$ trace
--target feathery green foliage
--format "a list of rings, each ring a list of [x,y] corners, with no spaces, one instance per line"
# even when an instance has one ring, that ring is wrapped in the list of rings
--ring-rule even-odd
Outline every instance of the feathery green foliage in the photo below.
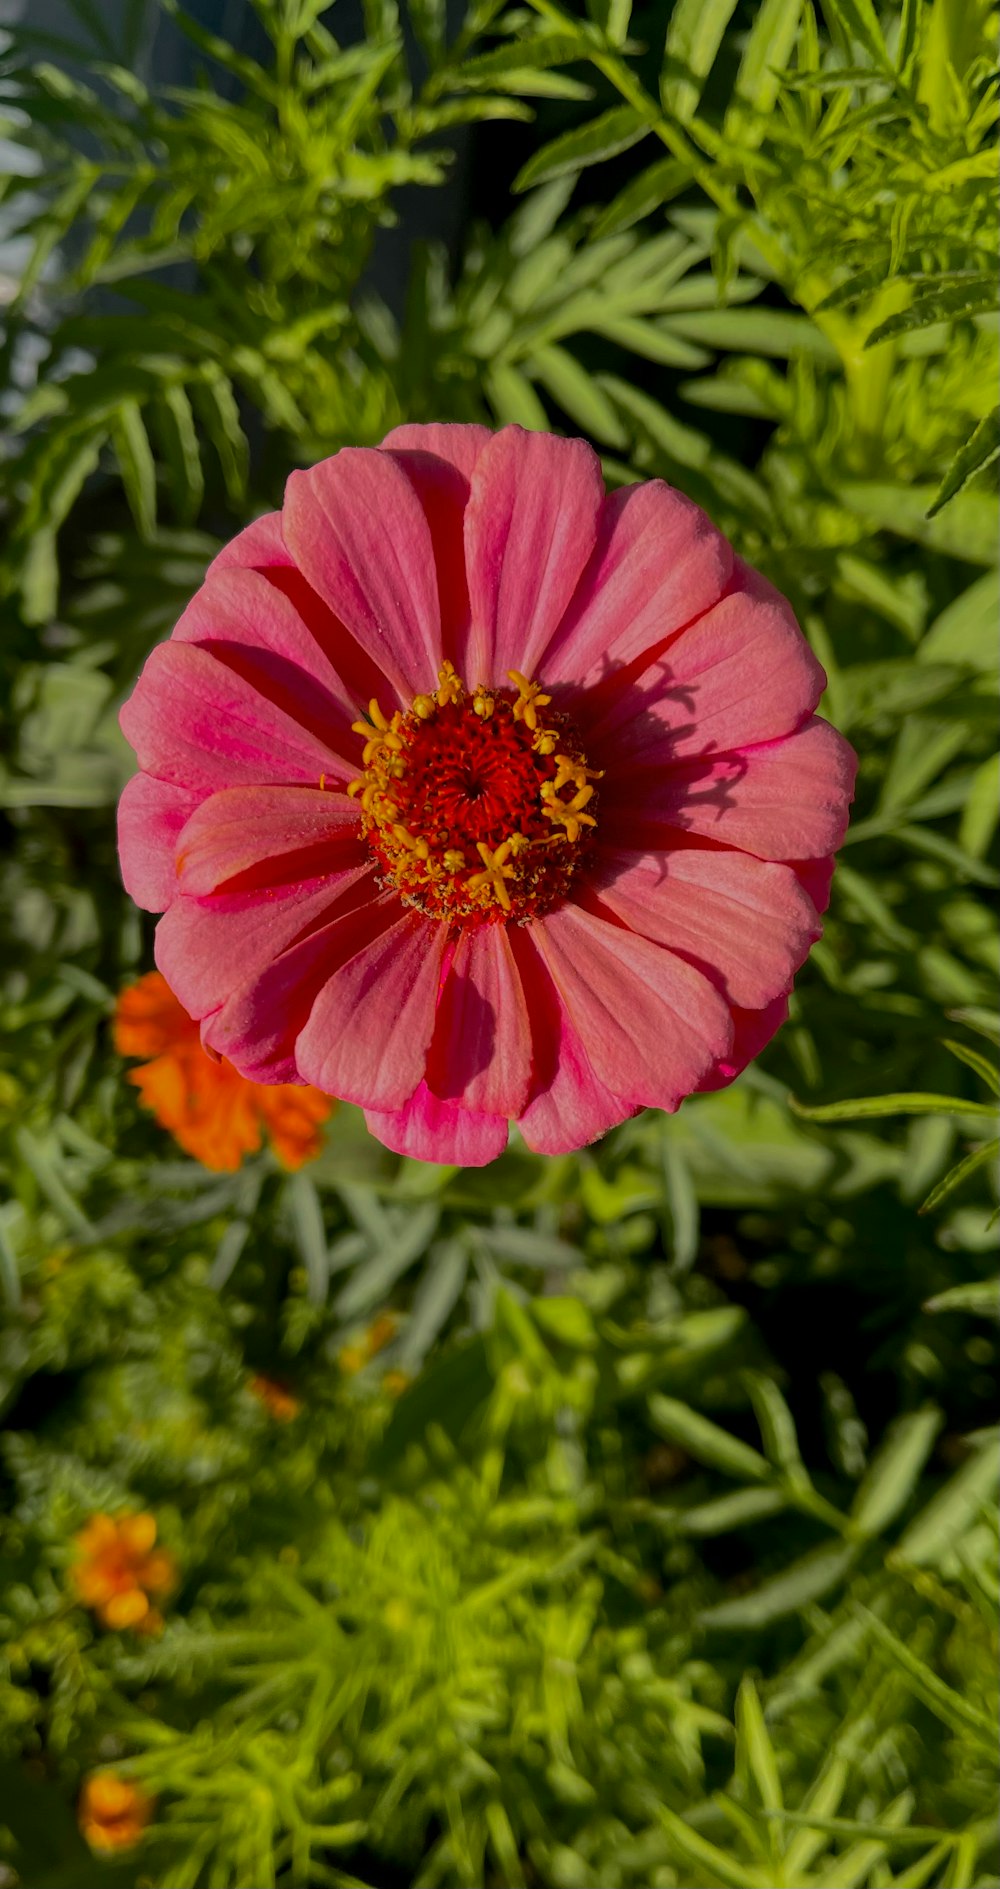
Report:
[[[255,0],[231,45],[170,1],[156,31],[192,43],[193,82],[166,90],[141,77],[142,8],[124,8],[133,43],[116,43],[92,0],[78,0],[72,46],[20,26],[3,51],[5,301],[0,804],[0,1415],[0,1868],[35,1889],[145,1881],[171,1889],[549,1885],[554,1889],[841,1885],[984,1889],[999,1878],[995,1825],[995,1130],[984,1094],[996,1041],[996,290],[994,18],[983,0],[770,0],[527,6],[366,3],[363,35],[315,0]],[[343,1106],[317,1160],[290,1178],[267,1152],[222,1176],[181,1158],[135,1103],[107,1028],[116,990],[150,963],[148,930],[118,885],[112,806],[131,765],[114,713],[150,646],[169,631],[222,539],[278,500],[289,469],[408,419],[512,421],[586,434],[614,483],[661,475],[688,492],[788,595],[830,678],[824,709],[861,753],[858,800],[826,924],[779,1038],[731,1090],[636,1119],[577,1157],[543,1161],[516,1144],[489,1170],[436,1169],[388,1155]],[[149,1509],[180,1574],[159,1637],[103,1629],[72,1588],[73,1537],[94,1513]],[[75,1825],[79,1782],[105,1765],[145,1786],[158,1813],[137,1855],[94,1857]],[[408,236],[421,203],[450,200],[473,125],[469,222],[459,247]],[[259,1395],[261,1374],[295,1397],[282,1422]]]

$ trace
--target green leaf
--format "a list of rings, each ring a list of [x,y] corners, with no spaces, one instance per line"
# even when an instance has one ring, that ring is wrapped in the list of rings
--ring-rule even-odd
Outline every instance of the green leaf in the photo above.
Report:
[[[579,1267],[582,1262],[582,1255],[579,1249],[554,1235],[528,1227],[500,1224],[492,1227],[477,1227],[476,1232],[477,1242],[495,1257],[515,1264],[548,1271]]]
[[[696,368],[707,364],[711,357],[677,337],[663,325],[632,317],[595,319],[591,324],[593,332],[645,358],[665,365],[683,368]]]
[[[903,7],[897,51],[897,71],[905,83],[909,78],[909,68],[916,55],[919,43],[923,12],[921,0],[903,0]]]
[[[307,1293],[311,1305],[322,1305],[326,1299],[329,1285],[329,1257],[322,1210],[317,1191],[312,1179],[304,1172],[297,1172],[285,1184],[285,1192],[290,1211],[295,1241],[307,1276]]]
[[[601,212],[593,225],[592,236],[594,240],[624,231],[673,200],[687,185],[690,173],[685,165],[675,158],[666,158],[656,162],[630,181]]]
[[[836,1755],[829,1760],[804,1796],[799,1813],[783,1812],[782,1822],[791,1825],[794,1832],[785,1848],[783,1873],[787,1882],[805,1881],[814,1859],[825,1846],[823,1828],[817,1829],[816,1824],[835,1815],[851,1775],[850,1767],[843,1757]]]
[[[739,1490],[710,1502],[698,1504],[691,1508],[670,1511],[682,1532],[698,1536],[725,1534],[779,1514],[788,1506],[788,1495],[780,1488],[755,1487]]]
[[[995,1063],[970,1046],[948,1038],[942,1040],[943,1046],[968,1067],[995,1093],[1000,1094],[1000,1074]]]
[[[840,24],[848,40],[852,40],[864,48],[876,65],[887,71],[892,70],[885,43],[872,0],[823,0],[824,8],[829,18]]]
[[[659,1805],[657,1811],[672,1852],[687,1869],[694,1868],[710,1882],[725,1885],[725,1889],[767,1889],[768,1878],[760,1869],[739,1862],[729,1853],[720,1849],[702,1836],[666,1806]]]
[[[924,1310],[935,1313],[956,1311],[996,1319],[1000,1311],[1000,1276],[989,1280],[972,1282],[949,1288],[925,1302]]]
[[[704,1610],[698,1618],[704,1628],[731,1631],[759,1628],[798,1612],[820,1599],[843,1582],[858,1553],[857,1547],[840,1541],[826,1544],[792,1563],[784,1572],[764,1582],[753,1591]]]
[[[992,463],[1000,453],[1000,407],[996,407],[978,423],[952,462],[926,514],[930,520],[961,491],[969,479]]]
[[[992,1757],[996,1744],[996,1728],[992,1719],[973,1705],[960,1693],[950,1686],[922,1660],[869,1609],[858,1608],[868,1630],[893,1667],[921,1700],[944,1722],[956,1730],[972,1733],[979,1741],[984,1741]]]
[[[913,1566],[946,1567],[957,1562],[956,1549],[982,1510],[994,1504],[996,1476],[996,1437],[994,1432],[970,1457],[906,1529],[893,1553],[893,1561]]]
[[[531,1309],[535,1322],[546,1336],[573,1350],[591,1351],[596,1348],[598,1340],[592,1315],[586,1305],[575,1297],[542,1296],[533,1301]]]
[[[148,541],[154,533],[156,524],[156,482],[155,463],[139,405],[136,401],[129,400],[122,403],[112,421],[111,438],[118,461],[129,506],[141,537]]]
[[[919,1212],[924,1215],[934,1210],[973,1174],[995,1161],[1000,1150],[1000,1139],[989,1142],[973,1151],[953,1167],[947,1173],[921,1204]]]
[[[20,1307],[22,1298],[20,1274],[16,1255],[8,1234],[4,1212],[0,1209],[0,1283],[8,1310],[15,1311]]]
[[[204,494],[204,482],[194,414],[183,386],[178,383],[167,387],[152,409],[151,417],[156,427],[165,463],[173,504],[181,523],[192,523],[198,515]]]
[[[772,1379],[760,1372],[744,1371],[742,1377],[760,1427],[766,1456],[778,1470],[798,1481],[808,1481],[800,1453],[794,1420],[786,1402]]]
[[[381,1236],[373,1256],[357,1269],[354,1276],[335,1298],[333,1308],[337,1316],[345,1321],[367,1314],[384,1299],[389,1290],[408,1268],[429,1251],[438,1225],[441,1208],[433,1201],[412,1207],[391,1222],[388,1236]]]
[[[757,143],[763,134],[765,117],[771,110],[779,93],[781,72],[787,66],[795,41],[803,0],[762,0],[743,52],[733,89],[733,99],[724,121],[723,134],[726,139]],[[760,123],[753,125],[748,122],[748,109],[759,117]]]
[[[485,377],[486,392],[500,425],[517,424],[528,430],[545,431],[551,430],[549,418],[529,379],[520,369],[509,362],[499,361],[487,370]]]
[[[674,1133],[671,1117],[663,1116],[661,1150],[664,1179],[665,1208],[669,1227],[670,1252],[675,1272],[686,1273],[699,1253],[700,1217],[697,1193],[688,1163]]]
[[[946,515],[928,519],[927,512],[935,497],[934,488],[853,481],[840,484],[837,494],[850,511],[861,517],[870,529],[886,529],[959,559],[991,567],[998,562],[995,501],[988,493],[963,492],[950,503]]]
[[[976,859],[984,859],[988,852],[1000,817],[1000,755],[992,755],[977,769],[968,792],[959,830],[959,844],[967,854]]]
[[[514,256],[531,258],[538,252],[546,237],[550,235],[567,205],[575,187],[575,179],[571,173],[534,190],[524,203],[518,206],[507,225],[507,236]]]
[[[939,1113],[959,1117],[968,1116],[993,1120],[997,1114],[995,1108],[983,1103],[969,1102],[957,1097],[913,1092],[866,1098],[823,1105],[807,1105],[792,1097],[789,1104],[795,1114],[811,1121],[827,1123],[858,1119],[880,1118],[897,1115],[917,1115]]]
[[[684,1403],[657,1393],[649,1397],[648,1408],[651,1422],[660,1435],[677,1444],[695,1459],[718,1469],[724,1474],[744,1480],[763,1482],[770,1479],[773,1471],[763,1456]]]
[[[1000,613],[1000,571],[993,568],[962,591],[933,622],[918,646],[917,659],[922,663],[957,663],[967,665],[983,673],[995,673],[1000,665],[1000,653],[995,632]]]
[[[877,1536],[896,1518],[911,1498],[941,1426],[941,1412],[932,1406],[897,1419],[890,1428],[859,1486],[851,1511],[851,1519],[858,1531],[865,1536]]]
[[[782,1812],[784,1802],[775,1752],[768,1733],[756,1688],[750,1676],[745,1674],[739,1689],[736,1704],[737,1749],[744,1754],[765,1811]]]
[[[968,279],[939,286],[929,293],[916,296],[908,307],[888,317],[871,331],[864,342],[867,350],[886,341],[933,325],[939,322],[956,320],[995,309],[997,302],[997,284],[994,276],[970,273]],[[1000,450],[1000,445],[994,445],[992,457]]]
[[[160,0],[163,9],[172,17],[183,32],[199,50],[229,71],[245,85],[264,98],[271,99],[275,93],[274,83],[264,68],[237,51],[228,39],[223,39],[204,27],[175,0]]]
[[[660,97],[665,110],[682,123],[687,123],[696,111],[704,83],[714,62],[729,22],[736,8],[736,0],[675,0],[665,41],[660,83]]]
[[[231,382],[225,374],[211,363],[204,363],[200,377],[191,383],[191,397],[207,434],[218,456],[227,492],[233,503],[240,503],[244,497],[249,464],[249,448],[240,420],[238,403]]]
[[[432,1247],[422,1279],[414,1295],[409,1317],[401,1340],[395,1352],[395,1359],[401,1369],[411,1373],[421,1365],[431,1346],[438,1337],[461,1294],[468,1273],[468,1249],[461,1239],[453,1239]]]
[[[627,439],[616,410],[598,385],[569,352],[560,347],[552,345],[536,349],[525,364],[528,371],[543,384],[550,395],[583,432],[603,445],[622,450],[627,444]]]
[[[515,193],[520,193],[538,184],[577,172],[590,165],[600,163],[629,149],[648,135],[650,126],[631,105],[613,108],[554,140],[533,155],[517,175],[513,187]]]
[[[24,1125],[15,1128],[14,1143],[18,1153],[36,1182],[41,1192],[67,1230],[79,1238],[89,1240],[95,1238],[95,1229],[68,1187],[61,1171],[58,1155],[50,1137],[44,1144]]]
[[[379,1477],[390,1476],[410,1445],[422,1441],[430,1425],[440,1426],[450,1438],[456,1441],[490,1394],[493,1384],[486,1341],[480,1334],[468,1341],[434,1354],[422,1372],[398,1399],[386,1431],[369,1460],[370,1474]]]
[[[833,366],[838,360],[834,346],[807,315],[779,310],[754,308],[709,310],[669,315],[669,325],[673,331],[690,340],[708,347],[784,359],[804,355]]]

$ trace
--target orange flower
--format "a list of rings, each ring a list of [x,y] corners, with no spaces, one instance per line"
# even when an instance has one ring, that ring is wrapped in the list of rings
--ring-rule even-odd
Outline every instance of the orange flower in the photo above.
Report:
[[[297,1168],[317,1154],[322,1143],[318,1128],[336,1104],[311,1087],[295,1085],[261,1086],[240,1076],[230,1063],[212,1056],[202,1047],[198,1025],[187,1014],[160,973],[151,971],[119,994],[114,1023],[114,1043],[120,1055],[150,1058],[128,1075],[145,1104],[185,1150],[212,1170],[236,1170],[245,1155],[256,1151],[266,1130],[277,1158],[289,1169]]]
[[[397,1330],[398,1320],[394,1313],[386,1311],[379,1314],[361,1336],[360,1341],[342,1347],[338,1355],[338,1363],[342,1372],[348,1375],[356,1374],[389,1343]]]
[[[79,1557],[71,1567],[71,1578],[81,1603],[93,1610],[104,1626],[117,1631],[131,1626],[142,1632],[156,1632],[163,1623],[157,1610],[151,1606],[149,1595],[167,1593],[176,1583],[176,1559],[165,1549],[154,1549],[157,1531],[156,1519],[149,1513],[128,1513],[115,1518],[99,1512],[74,1538]]]
[[[109,1770],[88,1777],[84,1782],[78,1802],[78,1822],[83,1836],[95,1854],[110,1854],[133,1847],[140,1839],[153,1814],[154,1800],[136,1785]]]
[[[250,1379],[248,1387],[252,1394],[256,1396],[274,1420],[280,1422],[289,1422],[299,1415],[303,1407],[301,1401],[279,1382],[263,1374],[256,1374]]]

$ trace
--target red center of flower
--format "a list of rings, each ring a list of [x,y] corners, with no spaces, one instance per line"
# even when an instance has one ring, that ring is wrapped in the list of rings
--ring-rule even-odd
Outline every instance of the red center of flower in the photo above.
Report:
[[[510,671],[511,688],[467,690],[450,663],[443,664],[436,693],[418,695],[408,712],[397,711],[388,721],[374,700],[370,706],[370,720],[353,724],[364,740],[364,774],[348,789],[361,797],[363,831],[389,883],[406,903],[437,919],[487,922],[525,920],[551,909],[564,898],[595,823],[594,782],[600,775],[588,767],[573,729],[535,682]]]

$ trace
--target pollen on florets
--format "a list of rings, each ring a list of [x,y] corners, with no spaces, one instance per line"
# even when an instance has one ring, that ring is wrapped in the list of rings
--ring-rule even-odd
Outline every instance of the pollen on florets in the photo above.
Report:
[[[410,708],[387,717],[373,699],[368,718],[353,725],[363,742],[363,774],[347,790],[360,798],[363,833],[383,871],[384,880],[408,904],[432,917],[466,923],[526,920],[550,910],[565,897],[596,822],[595,785],[601,773],[589,767],[574,730],[535,681],[511,670],[509,688],[466,687],[450,662],[442,664],[436,689],[416,695]]]

